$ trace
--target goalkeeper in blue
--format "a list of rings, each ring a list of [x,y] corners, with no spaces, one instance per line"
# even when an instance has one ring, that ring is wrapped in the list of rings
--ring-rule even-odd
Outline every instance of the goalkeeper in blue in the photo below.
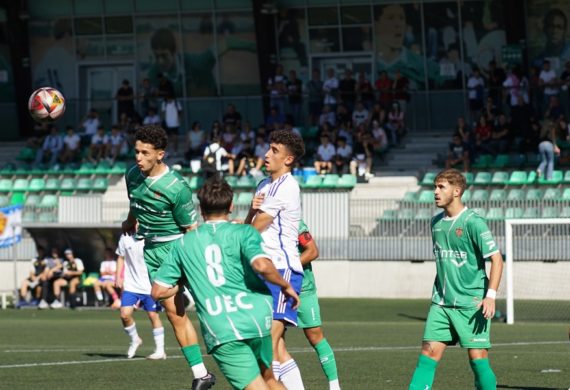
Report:
[[[490,334],[491,320],[495,313],[495,300],[501,277],[503,266],[503,260],[495,240],[484,219],[462,204],[461,197],[467,186],[464,176],[456,169],[448,169],[438,174],[434,181],[434,196],[436,206],[444,211],[431,220],[432,239],[437,271],[433,289],[432,301],[425,326],[422,348],[409,388],[411,390],[431,390],[434,380],[436,369],[448,345],[459,343],[461,347],[467,349],[470,365],[475,377],[475,387],[479,390],[495,390],[497,385],[496,378],[488,360],[488,351],[491,346]],[[485,263],[488,258],[491,263],[490,274],[487,278]]]

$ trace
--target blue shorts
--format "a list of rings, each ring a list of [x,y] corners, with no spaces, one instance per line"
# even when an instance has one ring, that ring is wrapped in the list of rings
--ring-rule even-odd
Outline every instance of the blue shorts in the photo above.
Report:
[[[294,326],[297,326],[297,310],[292,308],[293,302],[291,298],[285,298],[279,286],[266,282],[268,287],[271,292],[273,299],[273,320],[283,320]],[[303,273],[298,273],[290,269],[279,269],[278,271],[285,280],[289,282],[297,293],[300,294],[303,278]]]
[[[158,312],[162,311],[162,307],[159,302],[153,300],[149,294],[144,294],[131,292],[127,291],[123,291],[121,298],[121,307],[130,307],[135,306],[138,302],[142,303],[144,310],[148,312]]]

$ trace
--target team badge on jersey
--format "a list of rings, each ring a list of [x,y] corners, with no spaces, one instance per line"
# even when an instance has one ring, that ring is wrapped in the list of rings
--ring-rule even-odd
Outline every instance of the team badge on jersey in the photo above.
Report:
[[[457,237],[460,238],[462,237],[463,233],[463,229],[461,228],[457,228],[455,231]]]

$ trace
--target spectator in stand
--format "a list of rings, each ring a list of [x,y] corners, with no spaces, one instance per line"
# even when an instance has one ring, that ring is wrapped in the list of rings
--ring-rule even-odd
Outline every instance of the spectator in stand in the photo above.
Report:
[[[255,157],[253,148],[248,144],[246,147],[245,144],[243,149],[236,159],[239,161],[238,166],[236,173],[237,176],[244,176],[248,174],[255,176],[260,172],[256,170],[257,164],[257,158]]]
[[[81,277],[84,271],[84,265],[81,259],[75,257],[71,249],[66,249],[64,252],[65,259],[63,263],[63,273],[53,282],[53,291],[55,298],[50,307],[53,309],[59,309],[65,307],[65,302],[62,303],[59,299],[61,295],[61,288],[68,286],[68,292],[70,296],[74,296],[81,281]]]
[[[467,150],[469,153],[469,158],[475,155],[475,137],[474,133],[469,126],[463,116],[458,117],[455,132],[454,134],[458,134],[460,137],[463,143],[467,145]]]
[[[392,84],[393,99],[399,103],[400,111],[405,114],[407,104],[410,99],[409,88],[409,81],[406,77],[402,75],[399,69],[396,69],[394,75],[394,80]]]
[[[318,174],[322,174],[331,173],[333,165],[333,160],[336,154],[336,150],[334,146],[330,141],[329,136],[326,134],[321,135],[320,144],[318,147],[316,152],[314,166]]]
[[[225,125],[230,125],[236,128],[241,128],[242,115],[238,112],[237,111],[234,104],[228,104],[227,109],[226,107],[226,112],[223,117],[222,120]]]
[[[449,169],[455,167],[459,164],[463,164],[463,168],[465,172],[469,172],[469,165],[470,161],[468,145],[464,143],[461,137],[458,133],[455,133],[452,138],[452,141],[449,145],[449,149],[448,156],[446,162],[446,169]]]
[[[538,150],[541,157],[541,162],[536,171],[538,179],[543,176],[547,180],[551,180],[554,168],[554,155],[560,155],[560,150],[556,144],[556,124],[546,120],[542,128],[539,138]]]
[[[350,114],[354,109],[355,105],[357,88],[357,84],[356,80],[352,77],[352,70],[348,69],[345,69],[344,77],[339,83],[338,89],[340,100],[347,108]]]
[[[64,147],[59,157],[60,161],[64,164],[78,160],[80,156],[81,150],[81,138],[75,132],[73,126],[67,126],[66,130],[66,134],[63,139],[63,143]]]
[[[336,124],[336,116],[330,105],[326,104],[325,104],[323,108],[323,110],[319,118],[319,126],[321,127],[326,123],[327,123],[331,126],[335,126]]]
[[[502,109],[502,87],[506,77],[505,71],[500,67],[497,66],[496,61],[493,60],[489,62],[488,70],[489,86],[489,96],[493,100],[493,104],[500,110]]]
[[[45,258],[45,266],[44,270],[40,279],[42,284],[42,298],[38,306],[39,309],[46,309],[50,307],[48,301],[50,293],[50,288],[53,281],[60,277],[63,271],[63,263],[61,258],[59,254],[59,250],[55,247],[51,249],[51,255]]]
[[[404,113],[401,109],[398,101],[394,101],[392,105],[391,109],[388,114],[388,120],[385,126],[389,130],[391,138],[391,144],[395,145],[399,142],[401,138],[405,133],[405,128]]]
[[[109,142],[108,135],[105,134],[104,126],[99,126],[96,133],[92,137],[88,152],[88,159],[91,163],[96,164],[103,158],[107,155],[107,150]]]
[[[334,69],[330,68],[327,71],[327,78],[323,84],[323,88],[324,96],[323,104],[329,106],[331,111],[335,112],[337,103],[337,95],[339,87],[339,82],[335,75]]]
[[[551,121],[557,121],[563,115],[563,111],[560,105],[560,101],[558,95],[553,95],[549,97],[548,105],[544,113],[544,119]]]
[[[483,107],[484,101],[484,81],[482,77],[478,68],[474,68],[473,72],[470,76],[467,83],[471,120],[474,120],[474,118],[478,117]]]
[[[542,107],[546,108],[547,107],[552,96],[558,96],[559,92],[559,87],[558,89],[559,82],[555,71],[551,68],[549,60],[544,60],[543,64],[543,68],[539,75],[539,85],[543,92],[543,96]]]
[[[107,292],[113,301],[111,307],[115,309],[120,308],[121,302],[118,294],[115,288],[115,280],[117,265],[117,263],[115,259],[113,250],[110,248],[106,248],[104,252],[105,254],[104,260],[100,263],[100,277],[93,285],[98,305],[105,306],[103,290]]]
[[[508,149],[509,145],[512,141],[512,136],[510,124],[507,119],[507,116],[504,114],[500,114],[498,118],[497,126],[493,126],[491,137],[490,146],[493,151],[493,154],[505,153]]]
[[[366,74],[362,69],[359,73],[358,78],[357,88],[358,98],[362,101],[365,106],[367,110],[371,110],[373,106],[375,101],[375,97],[373,87],[371,83],[366,76]]]
[[[560,77],[560,81],[563,89],[565,85],[566,91],[570,86],[570,61],[569,61],[565,63],[565,68]]]
[[[283,74],[284,70],[283,65],[277,64],[274,76],[270,77],[267,84],[267,90],[270,96],[270,104],[272,107],[276,107],[279,113],[285,113],[285,98],[287,91],[286,87],[287,79],[285,75]]]
[[[161,125],[162,121],[162,120],[156,109],[154,107],[150,107],[147,111],[147,114],[143,120],[142,124],[145,125]]]
[[[84,130],[83,134],[81,134],[82,142],[84,144],[90,144],[92,137],[96,134],[97,130],[101,124],[98,113],[95,109],[91,109],[82,123],[82,127]]]
[[[488,97],[485,104],[482,114],[486,117],[488,123],[492,125],[496,121],[498,116],[501,112],[496,105],[495,105],[492,97]]]
[[[352,146],[354,142],[353,137],[353,129],[351,121],[348,121],[341,124],[338,130],[336,139],[338,140],[341,136],[345,138],[348,145]]]
[[[116,160],[127,155],[128,151],[128,146],[126,137],[124,133],[115,125],[111,127],[111,133],[108,137],[108,144],[107,149],[108,159],[111,164],[114,164]]]
[[[378,121],[379,124],[382,125],[385,123],[386,119],[386,112],[383,106],[379,103],[375,103],[371,112],[370,117],[370,121],[374,121],[374,120]]]
[[[277,106],[272,106],[270,110],[270,114],[267,117],[265,122],[268,130],[270,132],[274,130],[282,129],[285,122],[285,117],[283,113],[281,112]]]
[[[174,87],[172,83],[164,74],[160,73],[157,76],[159,84],[156,92],[158,97],[164,99],[169,96],[176,96]]]
[[[517,101],[517,105],[514,106],[511,111],[511,128],[513,132],[513,136],[516,145],[520,148],[524,141],[526,137],[528,137],[531,131],[530,126],[531,110],[528,104],[524,100],[523,96],[518,96]]]
[[[203,170],[207,177],[218,174],[223,174],[227,172],[230,176],[234,174],[234,160],[236,156],[231,155],[221,144],[220,140],[215,138],[204,150],[203,159]]]
[[[379,154],[382,153],[388,149],[389,144],[387,135],[384,129],[377,120],[372,121],[371,136],[372,134],[371,140],[373,151]]]
[[[334,169],[335,173],[339,174],[343,174],[348,172],[350,163],[352,159],[352,148],[347,142],[347,138],[340,136],[337,140],[336,154],[334,162]]]
[[[235,127],[231,125],[225,125],[223,133],[222,131],[221,140],[222,144],[226,150],[231,151],[239,138],[239,136],[237,132]]]
[[[485,153],[492,154],[493,150],[491,146],[492,127],[488,121],[485,115],[481,115],[478,123],[474,131],[476,139],[476,152],[480,154],[481,153]]]
[[[31,148],[36,150],[42,147],[45,138],[50,134],[51,124],[44,122],[40,123],[36,122],[34,125],[33,132],[32,136],[27,140],[27,146]]]
[[[46,160],[51,167],[56,163],[58,157],[63,149],[63,140],[59,133],[57,128],[52,125],[49,135],[45,138],[41,149],[37,149],[36,156],[34,163],[36,165],[40,164]]]
[[[363,103],[364,102],[359,101],[358,103],[357,101],[356,107],[352,114],[352,122],[355,127],[357,127],[361,125],[361,124],[368,125],[370,117],[369,112],[365,107]]]
[[[289,72],[289,78],[286,85],[289,103],[289,108],[291,112],[293,119],[293,123],[298,126],[302,124],[302,82],[297,77],[295,69]]]
[[[174,95],[168,95],[162,105],[161,109],[163,117],[165,129],[168,135],[168,144],[172,146],[173,152],[173,156],[178,156],[178,138],[181,121],[182,106],[179,101],[174,98]]]
[[[138,97],[140,100],[140,108],[142,113],[147,113],[150,108],[154,108],[156,113],[156,107],[157,107],[155,99],[157,92],[156,88],[152,86],[149,78],[144,78],[142,81],[142,85]]]
[[[312,72],[312,77],[310,81],[306,85],[308,95],[309,105],[309,113],[310,117],[309,121],[312,126],[316,125],[318,118],[321,114],[323,103],[323,83],[321,79],[320,71],[315,67]]]
[[[379,76],[375,83],[375,87],[378,92],[378,100],[382,107],[386,109],[390,106],[393,98],[392,91],[392,80],[388,76],[387,71],[380,71]]]
[[[222,128],[220,122],[216,120],[212,124],[212,126],[210,130],[209,135],[210,140],[217,139],[221,137],[222,132]]]
[[[188,160],[192,160],[196,158],[202,158],[204,149],[206,146],[206,135],[204,131],[201,127],[201,123],[197,121],[192,123],[191,131],[188,132],[187,137],[187,151],[184,157]]]
[[[124,113],[129,117],[133,117],[135,111],[134,108],[134,93],[133,89],[130,85],[129,81],[125,79],[122,83],[120,88],[117,91],[115,97],[117,99],[118,119]]]
[[[340,125],[344,124],[347,122],[352,122],[352,117],[349,112],[347,108],[344,104],[340,103],[337,107],[336,116],[336,122]]]
[[[45,248],[41,246],[37,246],[37,256],[31,260],[31,264],[28,277],[22,282],[20,289],[20,297],[18,307],[30,304],[33,305],[37,305],[41,299],[42,289],[42,276],[46,267],[45,252]],[[28,302],[27,297],[29,291],[32,294],[31,301]]]
[[[254,156],[256,159],[256,163],[255,168],[258,173],[260,171],[264,163],[265,155],[269,149],[269,145],[266,141],[263,135],[258,134],[256,138],[256,142],[254,150]]]
[[[504,89],[505,96],[508,97],[508,103],[509,109],[517,105],[518,96],[522,95],[521,88],[521,81],[522,75],[519,67],[515,65],[510,71],[502,85]]]
[[[374,176],[371,172],[373,160],[372,143],[371,138],[369,133],[361,129],[359,129],[356,134],[353,149],[353,154],[354,156],[350,164],[350,171],[352,175],[364,176],[368,180]]]
[[[253,151],[253,149],[255,145],[255,139],[256,135],[251,126],[251,124],[249,121],[245,121],[239,134],[241,139],[244,143],[244,147],[250,147]]]

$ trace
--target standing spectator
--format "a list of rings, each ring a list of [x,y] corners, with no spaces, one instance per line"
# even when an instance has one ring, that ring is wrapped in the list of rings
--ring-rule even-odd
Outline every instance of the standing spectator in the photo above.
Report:
[[[140,92],[138,96],[140,100],[140,108],[142,113],[147,113],[150,108],[154,108],[156,113],[156,107],[157,107],[155,99],[157,92],[156,88],[152,86],[149,78],[145,78],[142,80],[142,84]]]
[[[359,95],[359,99],[363,102],[367,110],[371,109],[374,103],[375,99],[373,87],[371,83],[366,76],[366,74],[362,69],[359,73],[358,78],[357,91]]]
[[[267,89],[270,96],[270,105],[273,107],[277,107],[279,113],[285,113],[285,105],[286,85],[287,81],[286,76],[282,73],[284,72],[283,65],[277,64],[274,76],[270,77],[267,84]]]
[[[30,304],[35,305],[39,303],[41,296],[42,276],[46,267],[45,252],[45,248],[41,246],[37,246],[37,256],[31,260],[31,265],[28,276],[22,283],[20,289],[20,299],[17,307],[23,306],[28,304],[27,298],[28,292],[32,293]]]
[[[309,104],[310,124],[315,126],[322,110],[323,100],[323,83],[321,79],[320,72],[317,68],[314,68],[312,72],[312,76],[311,80],[307,84],[307,89]]]
[[[349,171],[349,165],[352,159],[352,148],[347,142],[347,138],[340,136],[337,140],[336,154],[334,164],[334,171],[338,174],[343,174]]]
[[[352,122],[355,127],[357,127],[361,125],[361,124],[368,125],[369,121],[369,112],[361,101],[359,101],[356,105],[356,109],[353,111],[352,116]]]
[[[126,156],[128,152],[128,147],[126,137],[124,133],[116,126],[112,126],[110,135],[108,138],[108,148],[107,146],[108,159],[112,165],[118,158]]]
[[[82,127],[84,130],[81,135],[82,139],[82,143],[87,144],[91,141],[92,136],[96,134],[97,130],[101,124],[98,113],[95,109],[91,109],[82,123]]]
[[[161,110],[164,118],[165,129],[169,137],[168,143],[173,146],[173,155],[177,157],[178,151],[178,138],[181,119],[180,115],[182,111],[182,106],[179,101],[174,98],[174,95],[168,95],[166,99],[162,104]]]
[[[295,69],[289,72],[289,78],[287,82],[287,90],[289,102],[289,106],[293,119],[293,123],[297,126],[302,125],[302,82],[297,77]]]
[[[41,149],[37,150],[34,164],[37,165],[47,160],[50,166],[53,166],[56,162],[59,155],[63,148],[63,140],[61,136],[60,136],[56,127],[52,125],[49,135],[45,138]]]
[[[204,131],[201,127],[201,123],[197,121],[192,123],[191,131],[187,135],[187,151],[185,155],[186,159],[191,160],[197,158],[201,158],[203,154],[203,151],[206,145],[206,135]]]
[[[133,89],[130,85],[129,81],[125,79],[122,83],[121,87],[117,90],[115,98],[117,99],[118,113],[118,119],[123,113],[132,118],[134,115],[134,93]]]
[[[449,149],[448,156],[446,162],[446,169],[453,168],[459,164],[463,164],[463,168],[465,172],[469,172],[469,149],[466,143],[462,140],[461,136],[457,132],[453,136],[452,141],[449,145]]]
[[[560,155],[560,150],[556,144],[556,127],[552,122],[548,121],[544,125],[540,133],[538,150],[541,157],[541,162],[536,170],[538,179],[544,175],[545,180],[551,180],[554,168],[554,155]]]
[[[63,139],[63,143],[64,147],[60,155],[60,161],[65,164],[74,161],[80,157],[81,147],[81,138],[75,132],[73,126],[67,126],[66,130],[66,134]]]
[[[88,150],[88,158],[91,163],[96,164],[107,154],[107,150],[109,142],[108,135],[105,134],[104,126],[99,126],[96,133],[92,136],[91,143]]]
[[[385,126],[390,131],[391,141],[391,145],[396,145],[404,134],[405,130],[404,113],[401,109],[398,101],[394,101],[391,109],[388,114],[388,120]]]
[[[322,112],[319,118],[319,122],[318,122],[320,127],[323,127],[325,123],[327,123],[332,126],[336,126],[336,118],[335,114],[330,105],[326,104],[325,104],[323,108]]]
[[[490,143],[491,142],[492,128],[490,124],[489,124],[485,115],[481,115],[478,123],[474,131],[476,139],[476,149],[477,153],[493,153]]]
[[[332,168],[333,160],[336,154],[336,150],[334,146],[330,141],[328,134],[323,134],[321,137],[320,145],[318,146],[314,164],[316,171],[320,174],[324,174],[332,172]]]
[[[506,77],[505,71],[500,67],[497,66],[496,61],[493,60],[489,62],[488,70],[489,84],[489,97],[491,97],[495,106],[500,110],[502,109],[502,92],[503,82],[505,81]]]
[[[337,101],[337,94],[339,87],[339,81],[335,76],[335,72],[331,67],[327,71],[327,78],[323,84],[323,91],[325,94],[323,102],[324,105],[328,105],[333,113],[336,109]]]
[[[55,298],[50,307],[54,309],[64,308],[65,303],[60,302],[59,298],[63,287],[68,286],[68,290],[70,297],[74,296],[81,281],[81,277],[84,271],[84,265],[81,259],[75,257],[71,249],[66,249],[64,252],[65,259],[63,263],[63,271],[59,278],[54,281],[53,286],[53,291]],[[72,298],[69,302],[73,302]]]
[[[502,85],[505,89],[505,94],[508,98],[509,109],[517,105],[518,96],[521,95],[521,75],[518,66],[514,66],[509,73]]]
[[[558,86],[558,81],[555,70],[551,69],[549,60],[544,60],[543,68],[539,75],[539,85],[543,91],[543,96],[542,107],[547,107],[552,96],[558,96],[559,91]]]
[[[393,98],[392,91],[392,80],[388,76],[387,71],[379,71],[379,77],[375,83],[375,87],[379,95],[378,100],[382,107],[386,109],[390,106]]]
[[[241,128],[242,115],[238,112],[237,111],[234,104],[228,104],[227,109],[226,107],[226,112],[223,117],[222,120],[225,125],[230,125],[236,128]]]
[[[396,69],[394,76],[394,80],[392,84],[393,95],[393,99],[399,103],[400,111],[405,114],[407,103],[410,99],[409,88],[409,81],[406,77],[402,75],[399,69]]]
[[[100,277],[94,284],[94,288],[97,300],[99,305],[104,305],[104,299],[103,290],[105,290],[113,300],[111,307],[117,309],[121,307],[121,302],[115,288],[115,279],[117,267],[117,263],[114,257],[114,251],[110,248],[106,248],[104,260],[100,263]]]
[[[147,114],[143,120],[142,124],[145,125],[160,125],[162,121],[160,116],[157,112],[157,110],[153,107],[151,107],[147,110]]]
[[[345,74],[343,79],[339,82],[339,86],[338,88],[339,92],[340,100],[343,104],[347,106],[348,110],[351,114],[354,109],[356,97],[357,88],[357,84],[356,80],[352,76],[352,71],[349,69],[345,69]]]
[[[470,76],[467,83],[471,120],[475,121],[475,118],[479,115],[484,103],[484,81],[482,77],[478,68],[474,68],[473,72]]]

